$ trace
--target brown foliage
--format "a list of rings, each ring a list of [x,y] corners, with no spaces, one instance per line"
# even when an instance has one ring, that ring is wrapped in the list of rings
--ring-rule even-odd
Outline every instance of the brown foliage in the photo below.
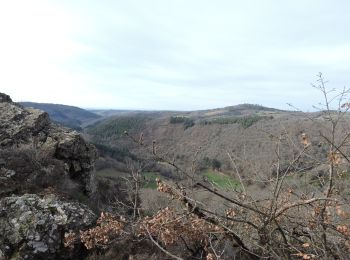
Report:
[[[286,130],[278,135],[270,135],[275,147],[269,152],[275,155],[272,165],[275,174],[264,174],[265,178],[259,178],[261,169],[257,169],[255,178],[251,178],[252,182],[264,181],[264,188],[255,193],[247,188],[246,180],[240,176],[239,167],[236,167],[236,173],[239,177],[242,189],[237,189],[227,192],[212,186],[205,181],[194,178],[195,171],[189,172],[183,169],[165,156],[160,155],[155,142],[150,145],[149,152],[155,160],[173,166],[176,171],[186,176],[188,182],[170,184],[157,179],[157,190],[168,195],[179,204],[179,209],[165,207],[152,216],[136,218],[126,224],[117,219],[105,225],[106,219],[95,228],[81,233],[80,238],[88,248],[107,245],[116,237],[121,235],[126,225],[131,226],[130,230],[140,238],[148,238],[162,251],[172,258],[181,259],[178,255],[182,255],[185,247],[193,259],[231,259],[235,258],[256,259],[341,259],[347,257],[350,251],[350,232],[348,194],[339,190],[343,180],[338,178],[345,178],[344,167],[349,167],[350,159],[347,157],[350,133],[338,128],[349,106],[341,100],[350,92],[345,90],[335,97],[340,99],[338,104],[345,104],[337,110],[331,109],[329,100],[336,100],[327,96],[330,92],[325,89],[325,82],[320,74],[317,87],[325,96],[325,108],[322,112],[322,120],[309,119],[319,127],[319,133],[306,133],[302,131],[293,139]],[[325,167],[324,173],[313,176],[321,185],[316,188],[309,184],[301,188],[287,184],[289,177],[303,178],[307,171],[319,166]],[[222,211],[214,211],[204,203],[195,199],[194,193],[203,191],[220,200]],[[316,145],[324,150],[324,156],[315,156],[310,152],[316,147],[313,138],[316,134],[324,143]],[[292,149],[293,157],[285,156],[284,149]],[[67,233],[67,240],[73,240],[73,235]],[[145,148],[147,143],[142,137],[142,144]],[[183,245],[180,251],[175,245]],[[227,249],[227,245],[231,246],[231,252]],[[114,218],[108,215],[107,219]]]
[[[78,239],[84,244],[87,249],[91,249],[97,247],[105,247],[110,244],[113,240],[115,238],[123,232],[124,224],[124,220],[121,218],[117,218],[117,217],[107,213],[101,213],[101,215],[97,221],[97,226],[92,228],[85,231],[81,231],[79,235],[71,232],[65,234],[64,246],[69,247],[74,247],[74,243],[76,243]]]
[[[212,233],[221,233],[224,231],[219,227],[209,223],[204,220],[193,214],[180,214],[176,213],[173,209],[167,207],[161,210],[155,215],[151,217],[145,217],[141,223],[140,227],[139,234],[145,236],[149,233],[153,236],[156,237],[166,245],[173,244],[177,242],[182,239],[193,242],[199,242],[204,244],[208,244],[209,234]]]

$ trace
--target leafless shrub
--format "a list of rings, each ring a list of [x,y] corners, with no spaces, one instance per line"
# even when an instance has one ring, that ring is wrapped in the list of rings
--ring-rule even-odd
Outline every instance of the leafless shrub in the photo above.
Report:
[[[180,243],[187,249],[189,259],[231,259],[235,257],[252,259],[346,259],[350,252],[350,223],[349,194],[344,193],[344,189],[340,189],[350,162],[348,149],[350,133],[344,126],[350,107],[348,100],[349,90],[344,89],[338,93],[326,88],[326,82],[320,73],[317,84],[312,85],[324,95],[324,103],[319,106],[321,117],[307,119],[320,127],[317,133],[300,132],[298,136],[291,136],[287,129],[276,135],[270,134],[270,138],[274,145],[274,149],[269,151],[274,159],[270,167],[273,171],[262,175],[257,168],[255,175],[248,178],[242,175],[238,167],[236,174],[241,184],[241,189],[235,189],[227,193],[194,176],[195,169],[191,172],[183,169],[170,158],[160,153],[155,141],[147,148],[143,139],[135,138],[126,133],[132,140],[145,148],[155,161],[166,163],[187,178],[187,182],[169,184],[161,180],[157,180],[158,190],[167,195],[181,206],[179,211],[169,207],[162,209],[154,215],[145,217],[138,211],[138,200],[133,205],[135,219],[127,224],[132,226],[131,230],[145,239],[149,238],[162,252],[175,259],[183,259],[184,252],[170,246]],[[221,200],[223,212],[210,209],[205,203],[196,199],[193,194],[204,191]],[[300,189],[296,183],[289,182],[289,178],[317,179],[322,185],[313,186],[306,182]],[[244,162],[237,154],[229,153],[234,167]],[[261,185],[265,193],[251,192],[255,185]],[[312,170],[320,167],[326,168],[321,174],[312,175]],[[323,140],[321,144],[315,143],[312,138],[317,135]],[[319,155],[313,151],[321,147],[327,154]],[[136,186],[138,182],[138,171],[131,176]],[[285,149],[292,149],[293,153],[286,153]],[[230,250],[224,245],[230,245],[234,250]]]

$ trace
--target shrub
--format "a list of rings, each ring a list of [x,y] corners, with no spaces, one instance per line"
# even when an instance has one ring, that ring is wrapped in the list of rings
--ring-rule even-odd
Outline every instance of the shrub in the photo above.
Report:
[[[200,164],[202,169],[211,168],[214,170],[216,169],[220,169],[222,164],[221,163],[221,162],[217,159],[216,158],[212,159],[208,157],[204,157],[201,162]]]
[[[215,159],[212,159],[211,164],[213,169],[220,169],[221,167],[221,162],[217,159],[213,158]]]

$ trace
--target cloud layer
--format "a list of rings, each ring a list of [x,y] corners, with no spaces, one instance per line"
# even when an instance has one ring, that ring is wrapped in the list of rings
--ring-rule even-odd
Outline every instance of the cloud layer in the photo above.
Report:
[[[330,87],[350,86],[350,36],[348,32],[350,5],[347,1],[332,2],[319,0],[301,1],[230,1],[188,0],[166,1],[156,0],[138,1],[134,0],[126,1],[15,1],[0,2],[0,31],[2,35],[0,45],[0,91],[7,92],[16,100],[24,100],[70,104],[84,107],[187,110],[219,107],[247,102],[282,108],[289,102],[306,110],[319,101],[321,97],[310,86],[318,72],[322,71],[330,81]]]

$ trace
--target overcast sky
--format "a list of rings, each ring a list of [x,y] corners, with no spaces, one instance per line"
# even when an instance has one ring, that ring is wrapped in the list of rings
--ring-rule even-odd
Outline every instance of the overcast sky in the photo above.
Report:
[[[322,97],[310,86],[318,72],[323,72],[331,87],[350,86],[350,1],[301,0],[279,1],[258,0],[254,1],[215,0],[132,0],[97,1],[82,0],[32,1],[2,0],[0,4],[0,91],[11,95],[14,100],[67,104],[91,108],[113,108],[187,110],[220,107],[242,103],[251,103],[280,108],[287,108],[286,102],[307,110]]]

